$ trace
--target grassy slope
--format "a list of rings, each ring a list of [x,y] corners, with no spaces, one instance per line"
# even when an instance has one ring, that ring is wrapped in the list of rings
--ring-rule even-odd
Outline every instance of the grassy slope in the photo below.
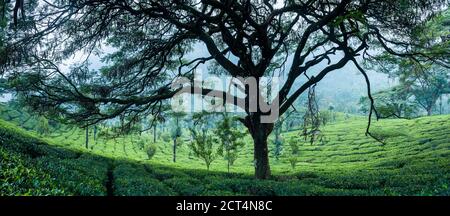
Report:
[[[40,138],[32,132],[25,131],[5,122],[0,122],[0,152],[2,156],[0,175],[0,194],[67,194],[100,195],[112,194],[117,195],[219,195],[245,194],[262,195],[401,195],[409,194],[420,195],[450,195],[449,185],[450,179],[450,115],[419,118],[414,120],[384,120],[373,125],[373,131],[377,136],[385,138],[386,144],[382,145],[363,135],[367,121],[361,118],[354,118],[326,126],[324,132],[327,142],[312,144],[301,144],[298,166],[293,170],[287,160],[288,147],[284,150],[284,154],[279,161],[272,159],[271,164],[275,177],[269,181],[252,180],[252,144],[247,144],[232,170],[231,176],[225,173],[225,162],[220,158],[213,163],[211,172],[206,172],[203,162],[190,156],[186,143],[179,148],[177,163],[171,163],[171,144],[158,140],[158,151],[152,160],[146,160],[145,152],[136,145],[136,137],[124,137],[113,140],[98,139],[91,143],[91,149],[84,150],[84,131],[73,129],[64,132],[60,131],[45,138]],[[283,134],[284,138],[298,135],[297,131]],[[50,191],[42,189],[44,185],[49,185]],[[39,181],[31,181],[32,177],[36,177]]]

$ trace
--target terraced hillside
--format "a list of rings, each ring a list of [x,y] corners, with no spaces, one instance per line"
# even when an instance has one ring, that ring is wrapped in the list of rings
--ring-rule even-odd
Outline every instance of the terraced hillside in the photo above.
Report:
[[[367,121],[362,118],[354,118],[340,121],[326,126],[323,130],[324,141],[311,144],[300,139],[297,130],[283,134],[284,139],[297,138],[300,149],[297,166],[293,169],[289,162],[289,146],[285,146],[283,154],[278,161],[271,157],[271,165],[274,175],[272,179],[263,181],[252,179],[252,146],[249,139],[232,169],[232,173],[227,175],[225,162],[221,157],[212,163],[211,171],[206,171],[205,165],[191,154],[186,142],[178,149],[177,163],[171,162],[171,142],[161,137],[157,142],[158,149],[155,156],[150,160],[135,140],[142,139],[151,140],[149,134],[120,137],[115,139],[91,138],[90,149],[84,149],[84,131],[77,129],[68,129],[57,131],[43,138],[32,131],[27,131],[5,121],[0,121],[0,195],[11,195],[78,194],[83,195],[450,195],[450,115],[419,118],[412,120],[383,120],[374,124],[372,131],[378,137],[384,140],[383,144],[363,135]]]

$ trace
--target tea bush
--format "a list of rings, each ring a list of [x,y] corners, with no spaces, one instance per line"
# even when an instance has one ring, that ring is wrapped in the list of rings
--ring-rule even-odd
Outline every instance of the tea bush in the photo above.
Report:
[[[151,196],[172,195],[176,195],[173,191],[161,182],[156,179],[152,178],[151,179],[149,175],[145,175],[146,171],[145,171],[143,166],[135,166],[128,164],[120,164],[115,167],[113,175],[114,175],[114,195],[135,196]]]
[[[239,156],[230,173],[226,173],[226,160],[217,160],[212,163],[211,171],[205,171],[203,162],[194,158],[189,158],[189,148],[185,145],[177,149],[177,163],[171,162],[172,150],[171,143],[158,142],[157,150],[149,161],[146,149],[140,149],[139,144],[128,136],[111,139],[100,139],[92,143],[93,149],[84,149],[84,132],[76,128],[63,128],[58,132],[41,138],[33,131],[26,131],[16,126],[14,122],[5,122],[0,120],[0,195],[267,195],[271,196],[300,195],[449,195],[450,169],[450,116],[435,116],[411,120],[384,120],[374,123],[374,132],[385,140],[387,144],[381,144],[363,135],[367,121],[355,117],[328,124],[322,131],[329,142],[313,144],[298,141],[296,168],[292,169],[289,160],[289,145],[284,148],[286,152],[280,156],[279,160],[271,160],[273,178],[262,181],[253,178],[253,146],[249,137],[244,138],[247,144],[239,152]],[[284,138],[298,137],[298,131],[291,131],[283,134]],[[274,146],[269,145],[269,150],[273,156]],[[149,139],[149,135],[144,134],[142,139]]]

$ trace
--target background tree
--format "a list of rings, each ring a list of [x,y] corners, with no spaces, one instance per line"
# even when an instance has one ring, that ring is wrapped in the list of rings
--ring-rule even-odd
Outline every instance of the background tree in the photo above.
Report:
[[[173,162],[176,162],[176,157],[177,145],[181,144],[181,140],[180,139],[183,133],[182,134],[181,120],[186,114],[182,112],[174,112],[171,114],[173,118],[173,123],[171,131],[171,137],[173,141]]]
[[[48,119],[42,116],[39,116],[38,119],[37,124],[38,122],[37,127],[37,132],[41,135],[45,135],[50,133],[50,127],[48,121]]]
[[[208,171],[209,169],[211,164],[217,157],[216,150],[216,146],[215,148],[214,143],[217,143],[218,141],[214,136],[209,133],[199,133],[195,130],[191,128],[192,137],[193,135],[193,140],[190,145],[190,147],[193,152],[195,156],[203,160],[204,161],[207,168]]]
[[[0,79],[0,95],[4,95],[2,94],[6,93],[7,89],[7,83],[6,85],[7,81],[5,79],[1,78]]]
[[[267,137],[272,132],[274,124],[261,121],[261,117],[271,113],[261,109],[261,104],[272,105],[282,114],[309,88],[322,80],[326,75],[343,67],[348,63],[353,63],[365,77],[370,95],[370,82],[366,73],[356,60],[357,56],[367,57],[369,47],[385,50],[393,55],[414,58],[419,61],[431,61],[448,64],[448,50],[436,48],[435,44],[416,43],[412,30],[419,26],[448,6],[448,1],[402,0],[285,1],[274,6],[275,1],[218,1],[214,0],[198,1],[161,1],[157,0],[139,1],[127,0],[119,1],[87,0],[54,2],[17,0],[18,9],[14,8],[13,17],[14,27],[8,29],[5,39],[7,52],[0,58],[2,71],[8,73],[9,80],[13,80],[14,89],[27,97],[28,105],[49,115],[75,123],[89,125],[121,116],[145,116],[159,112],[163,100],[171,98],[183,89],[169,89],[170,83],[176,78],[182,76],[193,78],[192,73],[200,64],[216,63],[232,77],[254,77],[257,81],[256,92],[261,92],[260,79],[275,68],[290,68],[285,71],[286,77],[275,99],[280,102],[279,110],[274,101],[264,101],[260,94],[250,95],[250,88],[243,89],[244,99],[221,91],[216,93],[226,95],[233,101],[257,102],[256,112],[248,106],[241,107],[247,114],[239,120],[248,128],[254,142],[255,174],[257,178],[264,179],[270,176]],[[68,71],[61,71],[59,64],[78,52],[104,54],[104,44],[115,49],[103,56],[106,66],[100,70],[89,70],[88,61],[75,65]],[[207,48],[208,56],[187,57],[193,47],[200,44]],[[277,64],[279,58],[290,60],[287,67]],[[216,91],[211,89],[203,89],[197,93],[204,95]],[[366,134],[370,135],[369,129],[373,107],[371,106]],[[315,74],[308,74],[311,68],[320,68]],[[305,77],[306,81],[298,83],[299,77]]]
[[[0,58],[5,58],[6,54],[6,49],[5,51],[6,45],[6,40],[5,42],[6,33],[8,22],[8,15],[7,17],[8,11],[8,5],[6,1],[0,1],[0,44]]]
[[[328,107],[328,111],[330,112],[332,122],[333,121],[337,120],[336,119],[335,106],[332,104],[331,103]]]
[[[429,66],[431,67],[427,73],[427,75],[423,77],[417,77],[417,81],[413,84],[412,88],[412,92],[417,102],[426,112],[428,116],[432,115],[433,111],[436,107],[438,99],[442,97],[442,95],[446,94],[450,94],[450,70],[442,68],[435,68],[438,66]]]
[[[381,91],[373,98],[380,98],[382,103],[380,112],[384,112],[386,116],[390,117],[393,116],[402,117],[402,111],[405,115],[414,114],[410,112],[414,110],[414,105],[410,104],[413,101],[425,110],[427,115],[431,115],[436,106],[438,99],[445,94],[450,94],[450,69],[439,65],[429,64],[431,63],[422,64],[410,59],[400,59],[382,55],[376,58],[377,69],[387,74],[391,77],[397,79],[399,84],[389,90]],[[363,98],[361,102],[367,101],[368,100]],[[386,113],[390,109],[392,114]],[[379,66],[379,64],[383,64],[383,66]]]
[[[298,162],[299,152],[299,140],[293,137],[292,137],[288,139],[288,142],[287,142],[290,148],[290,153],[288,157],[288,159],[291,165],[292,169],[296,169],[295,168]]]
[[[85,129],[85,148],[88,149],[89,147],[89,127],[87,126],[83,129]]]
[[[379,92],[378,96],[382,98],[384,104],[383,108],[389,109],[393,111],[389,116],[402,116],[401,111],[408,111],[413,109],[412,105],[408,105],[411,96],[416,103],[426,111],[427,115],[431,115],[436,105],[437,101],[442,95],[450,93],[449,84],[450,86],[450,69],[447,64],[443,64],[429,60],[424,62],[419,61],[415,57],[404,58],[394,55],[388,50],[367,60],[365,64],[367,68],[390,75],[388,76],[397,80],[399,84],[395,87],[388,91]],[[423,24],[412,29],[411,37],[414,39],[415,43],[419,44],[424,47],[429,47],[431,52],[439,52],[444,49],[447,57],[450,49],[450,41],[446,40],[450,30],[450,26],[447,25],[450,20],[450,10],[446,10],[431,20]]]
[[[153,157],[155,154],[157,150],[157,146],[153,143],[154,144],[148,144],[146,148],[146,153],[148,157],[148,159],[154,158]]]
[[[283,148],[283,139],[281,136],[281,134],[283,130],[283,124],[294,117],[299,113],[298,112],[293,105],[292,108],[286,115],[285,115],[279,118],[278,120],[274,125],[274,141],[275,149],[274,154],[277,161],[281,155]]]
[[[162,114],[163,113],[157,113],[151,117],[149,121],[149,125],[153,128],[153,143],[156,143],[157,135],[157,128],[158,124],[164,123],[166,119],[165,118]]]
[[[143,125],[140,120],[138,123],[134,124],[133,125],[127,132],[126,135],[128,136],[131,143],[132,144],[134,145],[135,143],[135,138],[137,135],[138,139],[138,140],[142,139],[142,133],[144,130]]]
[[[380,116],[387,118],[397,117],[398,118],[410,118],[416,116],[417,110],[417,106],[414,101],[410,86],[405,86],[400,84],[400,85],[393,87],[389,89],[376,92],[373,96],[375,102],[374,106],[375,106]],[[368,113],[370,104],[368,97],[361,97],[360,102],[361,107],[360,110],[364,113]]]
[[[93,128],[93,137],[95,143],[97,141],[97,137],[98,129],[97,125],[94,125]]]
[[[276,160],[279,160],[279,158],[281,155],[283,148],[283,140],[281,136],[282,126],[283,125],[282,122],[279,121],[275,124],[274,129],[274,143],[275,149],[274,153]]]
[[[221,145],[219,147],[218,151],[218,155],[223,156],[227,163],[227,169],[230,173],[230,168],[234,163],[238,157],[240,148],[245,145],[243,138],[244,138],[245,134],[240,128],[233,127],[233,119],[231,118],[225,113],[222,120],[218,124],[215,130],[215,134],[216,134]]]

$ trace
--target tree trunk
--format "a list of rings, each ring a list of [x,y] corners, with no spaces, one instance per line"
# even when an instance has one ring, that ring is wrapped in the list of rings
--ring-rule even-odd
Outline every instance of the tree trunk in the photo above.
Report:
[[[254,143],[254,149],[255,171],[255,177],[258,179],[266,179],[270,177],[270,169],[268,153],[267,138],[263,133],[257,133],[253,135]]]
[[[173,147],[173,162],[176,162],[176,151],[177,143],[176,139],[177,141],[176,137],[173,141],[174,142]]]
[[[227,170],[229,174],[230,172],[230,150],[227,150],[227,158],[228,156],[227,161]],[[227,148],[229,148],[228,146]]]
[[[427,116],[431,116],[432,114],[432,107],[430,107],[426,109],[427,111]]]
[[[156,143],[156,125],[154,125],[153,128],[153,142]]]
[[[94,141],[96,141],[97,127],[98,126],[94,125],[94,132],[93,130],[94,136]]]
[[[268,179],[271,174],[269,161],[268,148],[268,143],[267,141],[268,135],[272,132],[274,124],[270,124],[260,123],[260,115],[252,115],[249,119],[248,116],[245,120],[245,124],[249,130],[252,136],[254,143],[254,155],[255,177],[258,179]]]
[[[282,124],[280,125],[275,130],[275,156],[276,160],[279,160],[279,157],[281,153],[281,144],[282,146],[280,138]]]
[[[88,148],[89,136],[88,138],[89,134],[88,127],[86,127],[85,143],[86,150],[87,148],[88,150]]]

